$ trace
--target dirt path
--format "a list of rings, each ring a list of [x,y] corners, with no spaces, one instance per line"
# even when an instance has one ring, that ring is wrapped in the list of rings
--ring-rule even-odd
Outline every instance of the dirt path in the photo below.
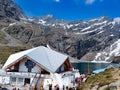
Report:
[[[4,31],[5,29],[6,28],[2,28],[1,30],[4,34],[5,32],[6,37],[4,38],[9,41],[8,42],[7,44],[0,44],[0,46],[21,46],[22,44],[23,43],[18,40],[14,38]]]

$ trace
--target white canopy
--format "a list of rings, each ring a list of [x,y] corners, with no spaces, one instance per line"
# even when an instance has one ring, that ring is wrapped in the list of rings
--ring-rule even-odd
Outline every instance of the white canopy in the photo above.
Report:
[[[43,46],[41,46],[27,50],[14,54],[10,55],[8,59],[5,64],[4,63],[3,69],[5,69],[9,66],[13,64],[17,61],[17,62],[21,60],[22,58],[27,57],[31,59],[32,60],[34,61],[32,62],[36,62],[45,69],[46,69],[51,72],[55,72],[65,61],[68,57],[69,56],[64,55],[53,50],[47,48]]]

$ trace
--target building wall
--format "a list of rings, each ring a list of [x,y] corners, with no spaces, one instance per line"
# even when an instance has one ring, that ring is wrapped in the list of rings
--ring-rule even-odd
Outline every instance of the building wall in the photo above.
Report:
[[[28,72],[28,68],[25,66],[25,62],[27,61],[22,61],[24,62],[20,62],[19,67],[19,72]],[[39,68],[36,64],[31,70],[31,72],[35,72],[35,73],[40,71],[40,66]]]
[[[31,72],[40,72],[41,71],[40,66],[39,68],[36,64],[32,69]]]
[[[21,62],[19,65],[19,72],[28,72],[28,70],[26,66],[25,67],[25,62]]]
[[[0,76],[0,84],[9,84],[10,83],[10,79],[9,76]]]

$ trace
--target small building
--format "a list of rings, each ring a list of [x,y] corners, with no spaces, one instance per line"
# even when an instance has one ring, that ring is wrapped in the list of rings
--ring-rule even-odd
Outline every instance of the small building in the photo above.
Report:
[[[45,88],[43,89],[47,90],[50,88],[55,88],[56,85],[60,87],[58,88],[63,88],[63,86],[68,86],[68,87],[74,84],[73,82],[74,82],[76,77],[79,77],[79,72],[75,70],[73,70],[73,68],[69,60],[69,57],[53,50],[47,48],[43,46],[39,46],[28,50],[23,51],[10,55],[8,59],[4,65],[2,69],[6,71],[1,75],[1,79],[0,82],[5,81],[6,83],[3,84],[5,84],[11,85],[15,87],[23,87],[28,86],[27,90],[41,90],[41,88]],[[7,81],[4,79],[2,78],[7,78]]]

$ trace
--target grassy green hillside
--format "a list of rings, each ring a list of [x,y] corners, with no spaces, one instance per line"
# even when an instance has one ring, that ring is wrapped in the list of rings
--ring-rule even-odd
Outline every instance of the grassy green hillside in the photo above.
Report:
[[[110,88],[110,84],[115,82],[120,79],[120,68],[117,68],[115,69],[112,68],[107,70],[106,71],[92,76],[88,78],[84,84],[77,89],[80,90],[96,90],[94,89],[92,89],[96,87],[96,89],[97,90],[101,90],[100,88],[104,86],[107,86],[103,89],[102,90],[112,90]]]
[[[3,44],[7,44],[8,42],[5,38],[4,40],[5,35],[1,30],[0,33],[0,43]]]
[[[7,46],[0,46],[0,62],[3,63],[6,61],[10,54],[11,54],[21,51],[28,49],[24,46],[11,47]]]

